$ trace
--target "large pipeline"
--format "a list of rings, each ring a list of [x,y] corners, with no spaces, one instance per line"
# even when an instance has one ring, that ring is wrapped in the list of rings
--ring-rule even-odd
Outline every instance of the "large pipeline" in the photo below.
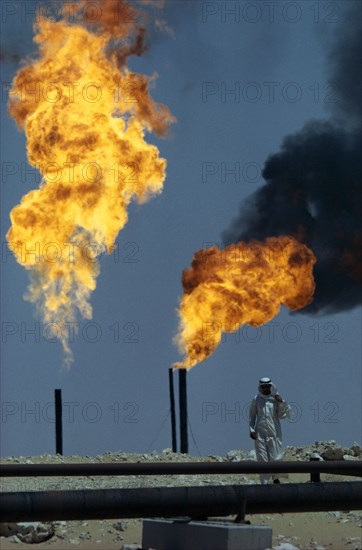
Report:
[[[9,492],[0,494],[0,521],[9,522],[98,519],[170,517],[187,516],[196,519],[237,514],[286,513],[362,509],[362,482],[355,482],[304,483],[277,485],[223,486],[123,489],[83,490],[77,491]]]
[[[118,476],[133,475],[179,475],[184,474],[188,475],[205,474],[248,474],[271,473],[311,473],[315,472],[357,476],[362,478],[362,460],[356,461],[322,461],[318,462],[302,461],[287,461],[265,462],[248,461],[232,462],[189,462],[179,463],[168,462],[120,463],[35,464],[6,464],[0,466],[0,477],[64,476],[81,476],[114,475]]]

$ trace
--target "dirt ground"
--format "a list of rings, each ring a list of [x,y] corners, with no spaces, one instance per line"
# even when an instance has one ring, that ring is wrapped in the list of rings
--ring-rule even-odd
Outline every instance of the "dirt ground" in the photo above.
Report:
[[[331,512],[255,515],[249,515],[245,518],[253,524],[270,525],[273,530],[273,548],[288,542],[301,550],[362,550],[362,511],[336,511]],[[160,486],[245,484],[258,483],[258,475],[237,475],[161,476],[98,477],[77,478],[38,478],[34,479],[22,478],[3,478],[2,491],[58,489],[75,489],[116,487],[151,487]],[[37,548],[50,550],[85,549],[90,550],[109,549],[120,550],[123,545],[132,544],[141,545],[142,535],[142,519],[120,519],[114,520],[75,521],[59,522],[54,523],[55,535],[47,541],[36,544]],[[23,463],[80,462],[106,462],[125,461],[134,462],[142,460],[157,461],[188,461],[214,460],[225,461],[226,457],[187,457],[166,451],[162,453],[145,455],[135,455],[123,453],[107,453],[94,459],[78,457],[61,457],[57,456],[27,457],[2,459],[1,463],[19,462]],[[0,541],[0,550],[12,550],[16,547],[30,545],[1,536]],[[309,478],[308,474],[291,474],[280,479],[282,483],[308,482]],[[344,481],[361,480],[359,478],[321,474],[321,481]],[[285,456],[286,460],[300,460],[306,457],[302,454],[297,456],[295,449],[290,449]]]

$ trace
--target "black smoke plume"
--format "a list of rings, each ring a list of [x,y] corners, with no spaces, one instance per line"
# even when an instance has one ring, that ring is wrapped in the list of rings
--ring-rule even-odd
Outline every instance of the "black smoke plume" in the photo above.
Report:
[[[314,302],[302,311],[309,313],[324,313],[346,311],[362,303],[362,233],[361,154],[362,150],[361,127],[361,100],[362,96],[361,75],[361,4],[356,8],[350,9],[342,26],[336,33],[329,52],[330,79],[336,86],[339,96],[333,108],[333,115],[330,121],[310,121],[298,132],[285,138],[280,151],[267,159],[262,173],[266,184],[255,192],[241,207],[239,215],[223,235],[224,245],[255,239],[262,240],[269,236],[292,235],[306,243],[316,255],[317,263],[314,270],[316,289]]]

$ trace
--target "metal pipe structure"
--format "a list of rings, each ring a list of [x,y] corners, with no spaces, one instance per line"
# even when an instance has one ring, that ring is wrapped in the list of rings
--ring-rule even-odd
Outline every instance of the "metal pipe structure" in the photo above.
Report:
[[[55,399],[55,426],[56,448],[56,454],[63,455],[63,445],[62,422],[62,400],[61,389],[54,389]]]
[[[320,479],[320,472],[311,472],[310,477],[310,481],[313,482],[318,482],[318,484],[321,480]],[[309,461],[319,461],[319,458],[317,457],[310,457]]]
[[[186,377],[187,371],[186,369],[179,369],[179,400],[180,422],[180,452],[184,454],[188,454],[188,438],[187,399],[187,381]]]
[[[170,401],[171,421],[171,425],[172,447],[172,451],[177,453],[176,425],[175,401],[174,393],[173,374],[173,369],[169,367],[169,387]]]
[[[289,473],[324,473],[362,477],[362,460],[356,461],[320,461],[316,462],[304,461],[286,461],[264,462],[251,461],[229,462],[185,462],[181,463],[167,462],[121,463],[82,463],[60,464],[0,464],[0,477],[66,476],[95,476],[100,475],[104,476],[113,475],[117,476],[134,475],[151,475],[155,476],[170,475],[229,474]]]
[[[323,483],[272,485],[189,487],[122,489],[83,490],[79,491],[9,492],[0,494],[0,514],[2,522],[70,520],[97,519],[170,517],[185,516],[196,519],[237,514],[287,513],[320,511],[353,510],[362,509],[362,482]]]

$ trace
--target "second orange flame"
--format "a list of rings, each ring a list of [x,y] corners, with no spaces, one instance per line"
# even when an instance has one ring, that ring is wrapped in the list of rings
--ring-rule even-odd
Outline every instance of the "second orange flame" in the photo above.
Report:
[[[190,368],[203,361],[214,352],[221,340],[222,332],[233,332],[244,324],[256,327],[268,322],[277,315],[282,304],[295,311],[308,305],[312,301],[315,287],[313,269],[316,259],[311,250],[291,236],[269,237],[265,242],[254,242],[247,244],[241,242],[221,250],[215,246],[206,250],[199,250],[194,256],[191,267],[183,272],[182,280],[184,292],[179,309],[180,323],[179,332],[175,339],[180,351],[184,356],[183,361],[173,366],[177,368]]]

